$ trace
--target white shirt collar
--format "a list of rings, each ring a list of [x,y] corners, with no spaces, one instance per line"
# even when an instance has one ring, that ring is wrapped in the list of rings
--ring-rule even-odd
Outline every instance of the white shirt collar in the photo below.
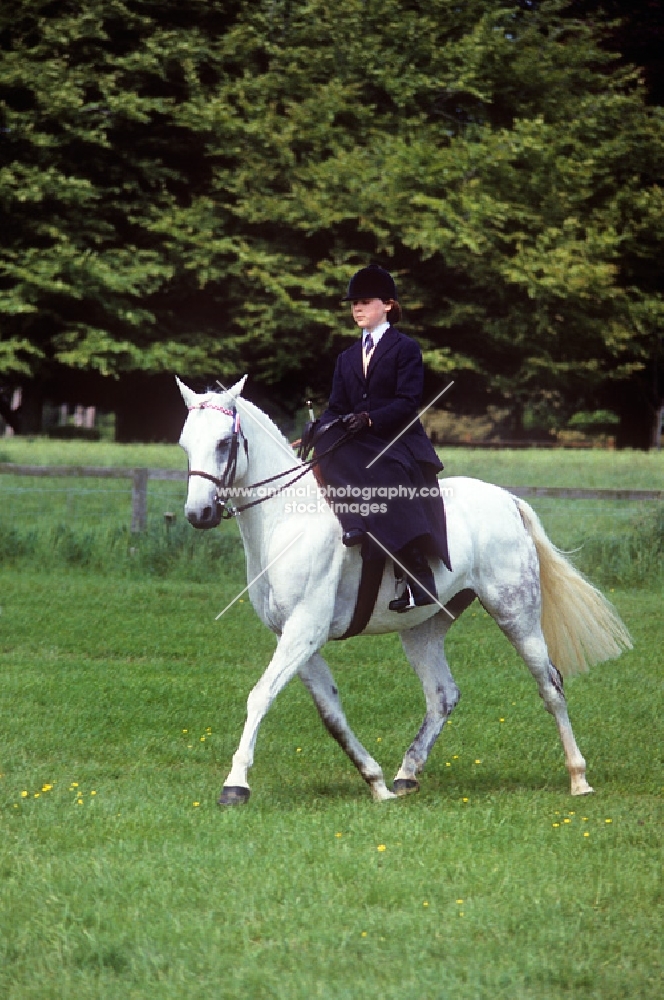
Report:
[[[373,329],[371,332],[372,339],[375,347],[377,345],[380,339],[390,326],[391,324],[387,321]],[[362,329],[362,338],[363,344],[368,330]]]

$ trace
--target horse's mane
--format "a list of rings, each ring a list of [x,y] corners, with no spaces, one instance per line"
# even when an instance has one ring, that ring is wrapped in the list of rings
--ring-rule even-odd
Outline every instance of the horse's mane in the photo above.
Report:
[[[299,460],[289,441],[270,417],[255,404],[241,396],[233,398],[228,392],[210,391],[208,396],[219,401],[223,400],[223,405],[231,406],[234,402],[240,415],[240,423],[246,428],[252,424],[261,426],[266,432],[272,441],[283,446],[284,459],[288,454],[292,455],[293,464],[299,464]]]

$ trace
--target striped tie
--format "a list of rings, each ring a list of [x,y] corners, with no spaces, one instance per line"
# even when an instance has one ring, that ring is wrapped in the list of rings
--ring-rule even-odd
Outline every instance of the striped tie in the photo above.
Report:
[[[372,338],[371,333],[367,333],[364,339],[363,362],[363,372],[366,377],[370,356],[375,346]]]

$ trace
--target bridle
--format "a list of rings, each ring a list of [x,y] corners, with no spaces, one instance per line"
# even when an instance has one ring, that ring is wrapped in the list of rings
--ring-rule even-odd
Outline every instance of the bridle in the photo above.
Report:
[[[245,455],[248,459],[248,442],[241,429],[239,413],[236,406],[231,409],[208,402],[203,402],[187,408],[190,412],[197,409],[214,409],[233,418],[233,427],[226,465],[220,477],[216,477],[209,473],[199,470],[188,470],[188,480],[194,476],[210,481],[218,488],[214,498],[215,503],[222,508],[221,513],[222,519],[231,519],[244,511],[278,495],[307,474],[323,458],[347,442],[353,436],[352,432],[347,432],[327,450],[302,464],[294,466],[261,481],[248,485],[247,491],[271,483],[292,473],[298,472],[290,481],[258,498],[245,504],[236,507],[231,504],[228,497],[221,496],[220,492],[229,489],[233,486],[237,470],[237,458],[240,438],[242,439]],[[324,426],[323,431],[337,423],[336,419]]]
[[[216,485],[218,491],[229,489],[233,485],[237,470],[237,460],[240,438],[242,441],[246,457],[248,457],[248,444],[245,436],[241,429],[239,412],[235,406],[231,409],[208,402],[203,402],[187,408],[190,412],[197,409],[212,409],[231,417],[233,421],[233,426],[226,465],[220,477],[216,477],[202,470],[188,470],[188,480],[193,476],[205,479]],[[215,496],[215,502],[223,506],[227,503],[227,499],[223,499],[218,492]],[[234,516],[228,513],[227,517]]]

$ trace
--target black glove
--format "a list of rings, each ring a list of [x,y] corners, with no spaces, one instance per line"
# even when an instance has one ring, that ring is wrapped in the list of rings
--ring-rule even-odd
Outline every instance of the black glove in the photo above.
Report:
[[[347,430],[354,434],[361,432],[370,426],[371,422],[369,414],[365,412],[349,414],[344,416],[343,421]]]

